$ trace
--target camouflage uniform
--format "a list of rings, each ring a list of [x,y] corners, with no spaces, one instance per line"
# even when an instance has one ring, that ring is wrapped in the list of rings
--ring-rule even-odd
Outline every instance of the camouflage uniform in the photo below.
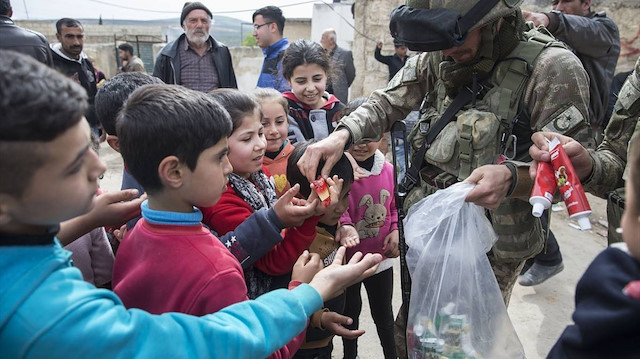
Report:
[[[530,115],[531,121],[529,125],[532,131],[546,131],[567,134],[585,139],[589,138],[588,113],[589,96],[588,78],[578,59],[568,50],[556,47],[549,47],[542,51],[535,63],[524,90],[522,99]],[[389,130],[394,121],[401,120],[413,109],[419,106],[426,94],[437,90],[435,86],[438,79],[438,70],[430,60],[430,56],[443,56],[438,53],[424,53],[410,59],[402,70],[396,75],[385,89],[373,92],[368,101],[351,114],[343,119],[339,127],[348,129],[354,142],[365,140],[377,141],[384,132]],[[522,262],[536,252],[521,258],[507,261],[498,272],[506,274],[497,278],[507,302],[518,272]],[[516,190],[512,196],[518,198],[527,206],[530,186],[516,186],[523,190]],[[446,151],[449,145],[443,140],[441,147],[433,149],[437,151]],[[525,183],[528,176],[522,171],[518,178]],[[531,138],[521,138],[521,142],[529,142]],[[491,108],[497,113],[497,102]],[[440,108],[437,112],[441,114],[445,108]]]
[[[614,112],[605,131],[605,138],[597,149],[588,151],[593,161],[593,170],[588,179],[583,182],[584,189],[602,198],[607,198],[607,192],[612,191],[624,198],[624,173],[627,161],[627,153],[630,140],[640,132],[640,58],[638,58],[634,71],[627,79],[620,92],[614,108]],[[619,242],[623,239],[614,231],[620,224],[621,208],[610,199],[607,206],[609,229],[609,242]]]

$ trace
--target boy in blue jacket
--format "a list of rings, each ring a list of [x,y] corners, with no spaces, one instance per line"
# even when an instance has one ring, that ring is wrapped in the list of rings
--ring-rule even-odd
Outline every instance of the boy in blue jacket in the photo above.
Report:
[[[237,304],[201,318],[175,313],[155,316],[140,310],[126,310],[117,296],[110,291],[98,289],[83,280],[80,271],[71,265],[69,252],[62,249],[55,237],[60,222],[86,213],[92,207],[99,177],[106,168],[90,147],[89,127],[83,115],[88,102],[85,91],[70,80],[30,58],[4,50],[0,55],[0,169],[0,309],[0,346],[4,358],[56,358],[79,357],[110,358],[117,356],[151,358],[166,357],[263,358],[282,346],[305,328],[308,315],[321,308],[323,301],[342,288],[371,274],[380,260],[379,256],[361,257],[344,266],[339,265],[345,250],[340,251],[336,262],[318,273],[309,285],[303,284],[292,290],[273,291],[255,300]],[[265,333],[276,333],[268,338]]]

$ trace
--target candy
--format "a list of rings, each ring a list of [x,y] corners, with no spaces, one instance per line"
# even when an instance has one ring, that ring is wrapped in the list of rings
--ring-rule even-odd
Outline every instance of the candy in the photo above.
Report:
[[[313,180],[314,187],[317,194],[320,199],[325,207],[328,207],[331,201],[329,189],[325,180],[321,177],[314,181]]]

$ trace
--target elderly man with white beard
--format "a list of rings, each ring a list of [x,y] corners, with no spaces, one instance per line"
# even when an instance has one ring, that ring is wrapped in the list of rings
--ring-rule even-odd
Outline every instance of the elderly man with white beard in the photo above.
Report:
[[[153,75],[159,78],[168,84],[178,84],[190,89],[205,92],[220,88],[237,88],[237,84],[230,53],[227,46],[216,40],[209,34],[212,18],[212,13],[206,6],[199,2],[186,2],[181,13],[180,23],[185,33],[175,40],[167,44],[159,54],[156,60]]]

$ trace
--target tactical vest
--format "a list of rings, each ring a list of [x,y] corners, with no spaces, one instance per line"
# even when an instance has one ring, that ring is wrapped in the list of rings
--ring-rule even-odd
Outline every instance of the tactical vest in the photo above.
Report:
[[[489,79],[480,84],[480,97],[473,105],[468,105],[458,112],[456,120],[449,123],[438,135],[425,155],[425,165],[420,174],[420,185],[415,187],[408,195],[405,202],[405,211],[419,200],[458,181],[466,179],[474,169],[487,164],[495,164],[500,157],[513,160],[527,161],[531,135],[530,118],[523,101],[526,86],[536,60],[542,51],[548,46],[565,47],[551,36],[534,29],[525,32],[525,39],[505,58],[496,63]],[[492,250],[498,258],[509,260],[521,260],[537,254],[544,245],[541,224],[531,214],[531,208],[528,202],[516,199],[505,199],[498,209],[488,212],[499,239]],[[421,110],[421,118],[407,137],[414,153],[420,148],[429,130],[453,100],[445,94],[445,87],[438,72],[434,90],[426,94]],[[432,53],[429,59],[433,69],[438,69],[441,58],[439,53]]]

